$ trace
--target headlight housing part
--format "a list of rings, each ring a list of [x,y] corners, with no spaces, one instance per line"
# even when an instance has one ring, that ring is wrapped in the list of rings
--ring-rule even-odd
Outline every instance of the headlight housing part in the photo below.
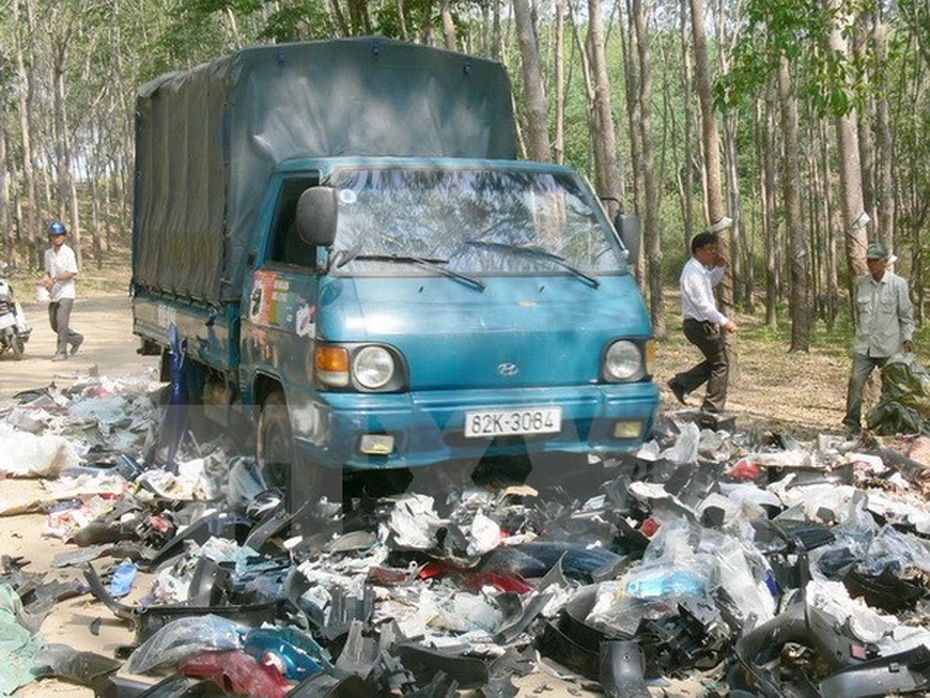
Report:
[[[646,374],[646,370],[641,349],[637,344],[629,340],[619,340],[612,343],[607,349],[604,360],[603,370],[606,380],[613,382],[629,382],[641,380]]]
[[[370,392],[395,392],[404,390],[407,384],[407,373],[405,364],[399,352],[391,346],[362,343],[333,344],[317,342],[313,351],[312,366],[312,376],[317,387],[323,390]]]
[[[364,388],[370,390],[377,390],[387,385],[395,375],[395,363],[392,355],[384,347],[371,345],[364,347],[354,354],[352,361],[352,374],[354,381]]]

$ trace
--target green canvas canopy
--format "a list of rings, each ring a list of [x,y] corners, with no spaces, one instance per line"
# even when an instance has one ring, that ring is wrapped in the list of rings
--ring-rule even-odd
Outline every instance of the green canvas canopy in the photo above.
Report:
[[[377,38],[362,38],[251,47],[186,72],[166,74],[140,88],[137,104],[136,182],[134,218],[133,284],[205,303],[239,299],[248,254],[269,176],[276,164],[296,157],[385,156],[514,159],[516,148],[510,82],[501,63],[416,44]]]

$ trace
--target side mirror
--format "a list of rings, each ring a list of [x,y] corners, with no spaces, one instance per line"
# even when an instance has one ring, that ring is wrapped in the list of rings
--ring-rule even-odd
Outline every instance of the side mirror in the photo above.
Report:
[[[305,243],[329,248],[332,244],[335,236],[338,212],[336,193],[334,187],[316,186],[309,188],[302,193],[297,204],[296,217],[297,231],[300,238]]]
[[[641,246],[641,221],[636,215],[628,215],[621,212],[616,215],[614,219],[614,225],[628,254],[627,260],[630,265],[635,264],[639,257]]]

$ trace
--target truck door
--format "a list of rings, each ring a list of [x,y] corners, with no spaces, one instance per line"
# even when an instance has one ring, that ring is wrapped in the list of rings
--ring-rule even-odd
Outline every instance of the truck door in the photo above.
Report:
[[[268,234],[260,245],[243,312],[243,360],[252,373],[261,373],[277,380],[284,389],[290,386],[305,387],[310,385],[308,356],[312,356],[312,347],[318,288],[316,270],[318,249],[299,239],[295,218],[298,198],[307,188],[318,183],[318,178],[304,174],[286,178],[282,181]]]

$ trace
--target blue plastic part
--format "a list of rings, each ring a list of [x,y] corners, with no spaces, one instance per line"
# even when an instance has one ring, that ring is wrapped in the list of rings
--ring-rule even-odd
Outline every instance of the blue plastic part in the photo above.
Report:
[[[325,667],[332,667],[326,656],[326,652],[310,637],[290,628],[257,628],[249,630],[246,636],[243,648],[245,652],[254,657],[260,662],[273,664],[290,680],[302,681],[323,671]]]
[[[130,560],[123,560],[117,567],[113,574],[110,586],[110,594],[115,598],[119,598],[128,595],[132,588],[138,572],[137,566]]]

